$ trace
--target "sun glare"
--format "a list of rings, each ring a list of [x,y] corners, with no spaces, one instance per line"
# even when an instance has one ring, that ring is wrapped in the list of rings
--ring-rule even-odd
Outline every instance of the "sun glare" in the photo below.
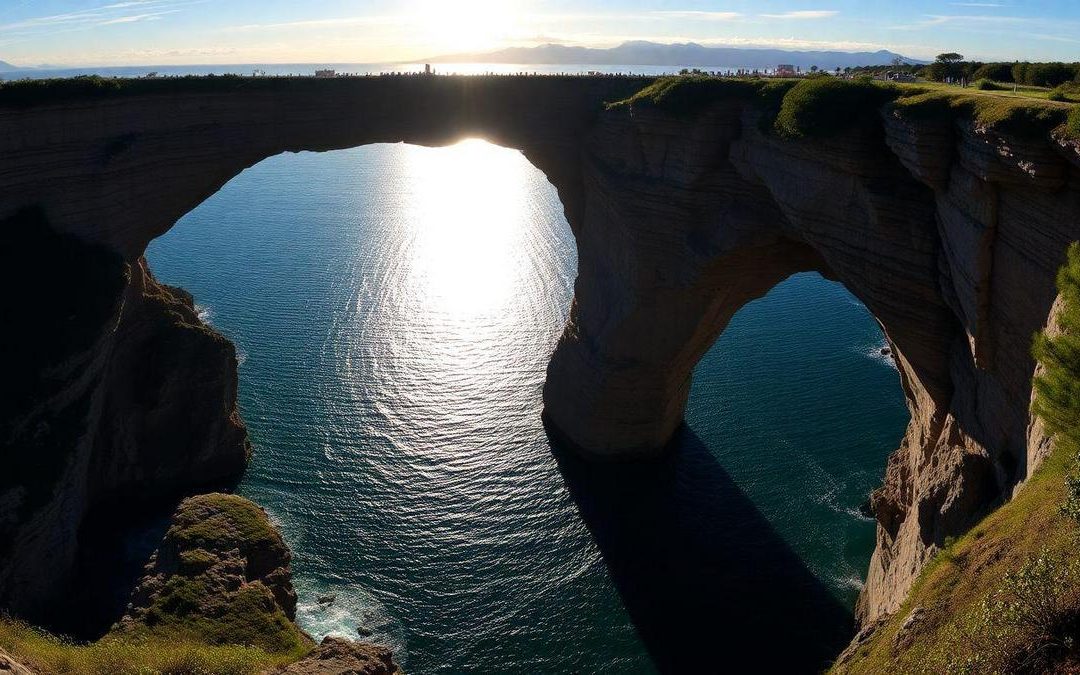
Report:
[[[453,51],[480,50],[498,47],[514,34],[517,21],[516,3],[511,0],[460,0],[456,2],[447,2],[443,0],[421,0],[414,5],[414,14],[421,33],[420,37],[430,45]]]
[[[530,235],[523,218],[528,216],[526,183],[528,166],[517,153],[479,140],[467,140],[446,149],[409,148],[407,157],[408,173],[417,188],[410,202],[412,247],[411,276],[431,305],[459,318],[503,311],[516,292],[518,266],[526,246],[519,240]]]

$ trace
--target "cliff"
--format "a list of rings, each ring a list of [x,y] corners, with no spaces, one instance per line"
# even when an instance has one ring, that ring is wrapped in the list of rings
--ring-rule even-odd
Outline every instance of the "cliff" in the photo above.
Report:
[[[880,322],[894,351],[912,420],[870,504],[878,521],[877,544],[857,613],[865,625],[899,609],[920,570],[946,542],[1010,496],[1048,453],[1049,441],[1031,417],[1031,336],[1046,326],[1056,297],[1054,278],[1068,243],[1080,237],[1080,152],[1058,129],[1069,107],[982,99],[903,97],[853,89],[826,94],[843,105],[822,109],[814,91],[761,84],[727,84],[688,96],[639,98],[605,109],[648,83],[630,78],[409,78],[339,80],[199,80],[120,85],[105,92],[54,91],[0,101],[0,202],[9,286],[23,289],[4,358],[26,383],[4,408],[5,469],[0,487],[0,526],[11,545],[0,552],[0,603],[28,614],[47,608],[75,560],[80,524],[92,506],[119,499],[146,500],[150,491],[190,492],[237,475],[247,450],[241,423],[235,414],[235,358],[230,345],[199,325],[185,293],[155,283],[141,258],[145,245],[244,168],[282,151],[325,150],[378,142],[447,143],[470,134],[521,150],[556,186],[577,241],[579,268],[571,317],[549,367],[544,396],[551,433],[591,458],[610,460],[660,453],[681,422],[693,367],[740,307],[795,272],[815,271],[843,283]],[[45,571],[33,563],[47,557],[57,563]]]
[[[86,645],[58,639],[23,624],[0,621],[0,641],[14,656],[0,650],[0,670],[22,675],[34,673],[106,674],[113,675],[160,672],[251,675],[262,673],[401,675],[389,649],[327,637],[319,647],[293,623],[297,598],[291,581],[290,551],[261,508],[240,496],[212,492],[181,501],[169,520],[168,530],[147,564],[122,617],[103,638]]]

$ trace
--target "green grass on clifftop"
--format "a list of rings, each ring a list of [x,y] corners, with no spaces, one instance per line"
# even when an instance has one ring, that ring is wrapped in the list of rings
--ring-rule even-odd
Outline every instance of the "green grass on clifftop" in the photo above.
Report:
[[[1037,99],[986,95],[970,92],[956,92],[930,91],[924,93],[899,98],[894,104],[893,109],[899,116],[913,120],[940,119],[946,120],[969,119],[979,126],[1022,137],[1042,137],[1064,125],[1075,107],[1070,104]]]
[[[1023,137],[1040,137],[1056,131],[1080,140],[1080,109],[1074,104],[990,89],[980,90],[917,84],[893,84],[870,80],[841,80],[826,75],[796,80],[723,78],[695,75],[664,77],[626,99],[610,104],[609,109],[625,107],[656,110],[680,117],[688,117],[711,105],[727,100],[747,101],[763,109],[763,128],[785,138],[827,138],[864,124],[873,124],[882,107],[889,106],[898,116],[916,120],[940,119],[951,121],[967,119],[982,127]]]
[[[175,636],[145,636],[140,638],[108,636],[92,644],[80,644],[60,639],[16,620],[0,619],[0,646],[14,658],[44,675],[154,675],[161,674],[210,675],[252,675],[294,660],[294,658],[269,653],[259,648],[233,645],[212,645],[180,639]]]
[[[1074,244],[1057,282],[1064,302],[1057,329],[1038,336],[1033,351],[1043,369],[1033,382],[1037,393],[1034,409],[1054,437],[1054,451],[1011,501],[998,508],[964,536],[948,545],[926,566],[900,610],[890,617],[850,659],[834,667],[835,673],[942,673],[967,675],[1005,673],[1080,672],[1080,524],[1080,278],[1080,246]]]

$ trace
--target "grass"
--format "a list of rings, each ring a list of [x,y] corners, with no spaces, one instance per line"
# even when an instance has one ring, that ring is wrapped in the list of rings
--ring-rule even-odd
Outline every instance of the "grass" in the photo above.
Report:
[[[262,510],[251,501],[234,494],[213,493],[195,496],[184,501],[174,516],[168,535],[175,540],[180,548],[185,550],[215,548],[240,544],[242,552],[268,548],[285,551],[285,544]]]
[[[841,80],[830,77],[805,78],[800,80],[719,78],[695,75],[662,78],[628,98],[608,105],[609,109],[633,107],[659,110],[677,116],[688,116],[723,100],[750,101],[763,109],[766,129],[786,138],[826,138],[861,125],[877,123],[875,117],[883,106],[889,105],[895,114],[912,119],[970,119],[981,126],[1024,137],[1044,136],[1056,130],[1080,139],[1080,114],[1071,103],[1046,100],[1050,90],[1028,87],[1016,92],[999,90],[996,85],[984,84],[982,89],[965,89],[933,83],[912,85],[884,83],[868,79]]]
[[[849,81],[826,77],[801,80],[785,94],[774,126],[781,136],[788,138],[828,137],[861,124],[876,123],[878,111],[882,105],[897,98],[901,94],[898,87],[869,80]]]
[[[1057,282],[1065,305],[1058,322],[1061,333],[1047,332],[1036,337],[1033,351],[1044,370],[1034,381],[1036,392],[1034,410],[1054,435],[1055,450],[1011,501],[1004,504],[962,537],[950,543],[925,567],[900,610],[890,617],[853,659],[834,668],[837,673],[1005,673],[1044,672],[1065,661],[1075,663],[1079,646],[1074,642],[1080,617],[1080,568],[1076,553],[1080,516],[1080,245],[1073,245]],[[917,607],[921,616],[908,639],[897,641],[903,625]]]
[[[970,119],[978,125],[997,131],[1023,137],[1037,137],[1044,136],[1064,125],[1072,109],[1072,105],[1041,100],[980,94],[973,92],[953,92],[929,91],[900,98],[892,104],[892,111],[900,117],[916,120],[923,119]]]
[[[999,588],[1008,574],[1019,570],[1034,556],[1045,550],[1053,555],[1072,556],[1076,543],[1075,526],[1059,509],[1065,497],[1064,476],[1073,458],[1059,450],[1052,455],[1012,500],[989,515],[974,528],[938,554],[924,569],[902,607],[877,632],[873,639],[861,648],[852,662],[833,670],[837,673],[940,673],[955,647],[951,637],[955,629],[954,621],[968,617],[979,608],[981,602]],[[917,630],[917,637],[908,649],[894,650],[894,642],[905,620],[917,606],[924,611]]]
[[[0,618],[0,648],[43,673],[81,675],[143,673],[236,675],[259,672],[304,657],[314,645],[285,614],[263,576],[288,556],[284,544],[264,512],[251,501],[234,495],[208,494],[186,499],[178,509],[159,553],[159,575],[145,604],[116,625],[110,633],[95,643],[83,644],[68,641],[12,619]],[[175,566],[167,561],[176,553]]]
[[[771,80],[744,78],[722,78],[700,75],[663,77],[628,98],[607,105],[609,109],[627,106],[654,109],[681,116],[693,113],[718,101],[727,100],[754,100],[779,102],[787,91],[796,84],[796,80]]]
[[[174,635],[147,635],[135,638],[128,636],[108,636],[92,644],[80,644],[64,640],[15,620],[0,618],[0,646],[18,661],[42,673],[58,675],[251,675],[294,660],[292,656],[273,654],[257,647],[230,645],[212,645],[180,639]]]

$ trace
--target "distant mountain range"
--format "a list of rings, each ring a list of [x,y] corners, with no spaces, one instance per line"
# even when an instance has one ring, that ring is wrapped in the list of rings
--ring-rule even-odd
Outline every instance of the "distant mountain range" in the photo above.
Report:
[[[898,58],[909,64],[927,63],[886,50],[871,52],[812,51],[726,47],[708,47],[697,43],[663,44],[645,41],[631,41],[612,48],[605,49],[549,44],[528,48],[509,48],[493,52],[448,55],[427,59],[434,63],[472,62],[487,63],[578,65],[630,65],[679,67],[771,69],[782,63],[807,69],[815,65],[824,70],[871,65],[888,65]]]
[[[0,71],[11,71],[20,70],[23,69],[10,63],[4,61],[0,61]]]

